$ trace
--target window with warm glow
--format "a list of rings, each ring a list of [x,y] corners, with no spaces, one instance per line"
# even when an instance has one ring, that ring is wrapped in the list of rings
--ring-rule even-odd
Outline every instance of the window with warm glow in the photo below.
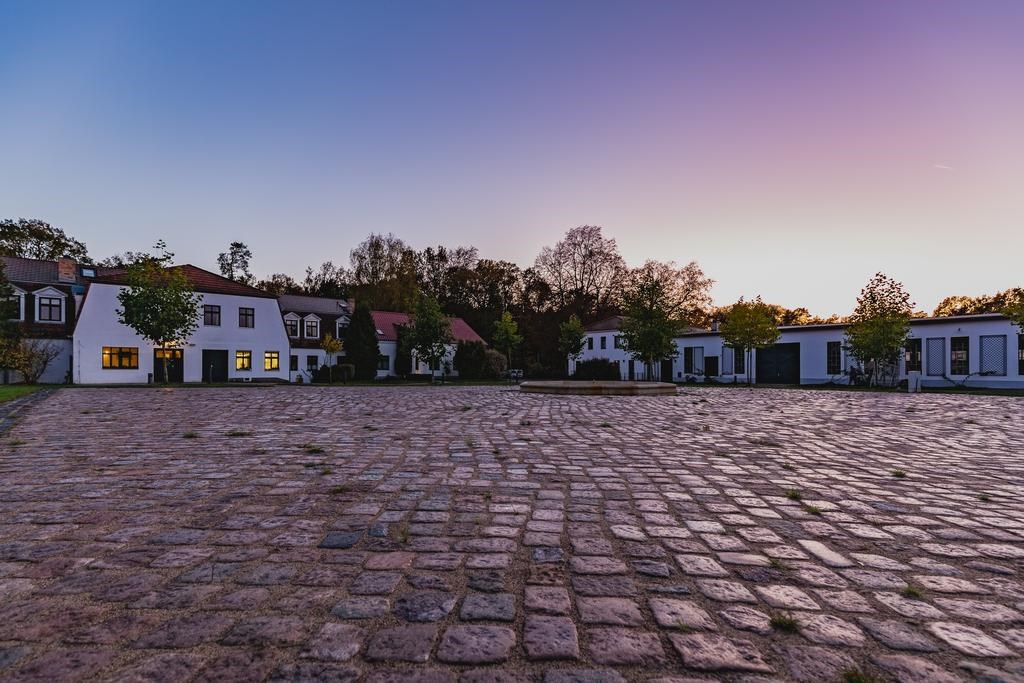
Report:
[[[239,350],[240,351],[236,351],[236,370],[241,371],[250,371],[252,368],[252,352]]]
[[[102,347],[102,369],[138,369],[138,347]]]
[[[279,369],[280,355],[278,351],[266,351],[264,355],[264,369],[267,371],[275,371]]]

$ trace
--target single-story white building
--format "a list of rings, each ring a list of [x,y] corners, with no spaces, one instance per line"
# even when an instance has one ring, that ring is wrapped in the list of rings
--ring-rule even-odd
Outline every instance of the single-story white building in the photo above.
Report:
[[[679,382],[753,382],[767,384],[847,384],[850,380],[850,371],[856,364],[846,351],[844,323],[780,327],[780,339],[772,347],[754,351],[750,359],[739,350],[726,346],[717,331],[690,331],[675,339],[678,352],[676,358],[665,360],[651,371],[654,378]],[[916,318],[910,322],[910,339],[899,367],[899,380],[906,379],[909,371],[920,371],[923,386],[937,387],[958,385],[995,388],[1024,388],[1024,333],[1005,316],[995,313],[963,316]],[[612,318],[587,327],[585,346],[580,359],[605,358],[619,364],[622,379],[647,377],[644,364],[631,358],[616,336],[620,319]],[[570,373],[575,364],[570,361]]]

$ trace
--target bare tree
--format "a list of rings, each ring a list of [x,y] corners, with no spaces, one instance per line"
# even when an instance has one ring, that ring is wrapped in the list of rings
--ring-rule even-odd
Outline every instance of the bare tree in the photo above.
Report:
[[[715,281],[707,276],[696,262],[692,261],[684,266],[679,266],[674,262],[662,262],[648,259],[642,266],[631,271],[628,279],[631,284],[653,281],[660,283],[663,290],[662,302],[663,312],[667,317],[681,321],[688,325],[699,325],[707,319],[712,309],[712,299],[709,292]]]
[[[418,292],[417,273],[417,253],[403,241],[392,234],[384,235],[372,234],[350,252],[350,283],[356,299],[365,301],[370,306],[394,310],[411,310],[415,305]]]
[[[22,375],[23,381],[27,384],[36,384],[51,364],[61,353],[60,347],[49,339],[23,339],[12,352],[10,360],[11,367]]]
[[[615,300],[620,290],[620,285],[627,271],[625,261],[619,253],[615,239],[602,236],[602,227],[586,225],[571,229],[554,247],[544,247],[536,259],[535,268],[538,273],[551,287],[557,306],[562,309],[572,307],[582,314],[591,314],[609,307]]]

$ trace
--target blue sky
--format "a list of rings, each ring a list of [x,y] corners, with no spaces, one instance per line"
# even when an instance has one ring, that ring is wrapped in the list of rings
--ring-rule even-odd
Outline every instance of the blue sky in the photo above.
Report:
[[[540,248],[577,224],[601,224],[633,265],[647,258],[697,260],[718,283],[713,293],[720,304],[752,295],[824,314],[849,311],[858,290],[877,269],[904,280],[919,305],[929,310],[946,293],[980,293],[1022,284],[1019,265],[1024,246],[1024,79],[1024,3],[652,2],[493,3],[0,2],[0,89],[7,97],[0,114],[0,217],[40,217],[85,240],[96,257],[166,239],[182,260],[209,267],[231,239],[249,243],[258,275],[281,271],[297,275],[326,259],[347,263],[348,250],[370,232],[394,232],[415,246],[475,244],[484,256],[530,264]]]

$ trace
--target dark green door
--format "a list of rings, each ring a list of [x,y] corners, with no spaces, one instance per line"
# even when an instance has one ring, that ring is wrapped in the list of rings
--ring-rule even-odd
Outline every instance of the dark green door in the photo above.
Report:
[[[165,364],[164,360],[166,357],[166,369],[170,383],[183,383],[183,349],[154,349],[154,381],[158,383],[165,383]]]
[[[204,382],[213,383],[228,382],[228,350],[207,350],[202,350],[203,378]]]
[[[756,350],[756,384],[800,384],[800,343],[783,343]]]
[[[672,359],[664,359],[661,361],[660,374],[660,380],[663,382],[672,382],[674,378],[672,375],[673,363]]]

